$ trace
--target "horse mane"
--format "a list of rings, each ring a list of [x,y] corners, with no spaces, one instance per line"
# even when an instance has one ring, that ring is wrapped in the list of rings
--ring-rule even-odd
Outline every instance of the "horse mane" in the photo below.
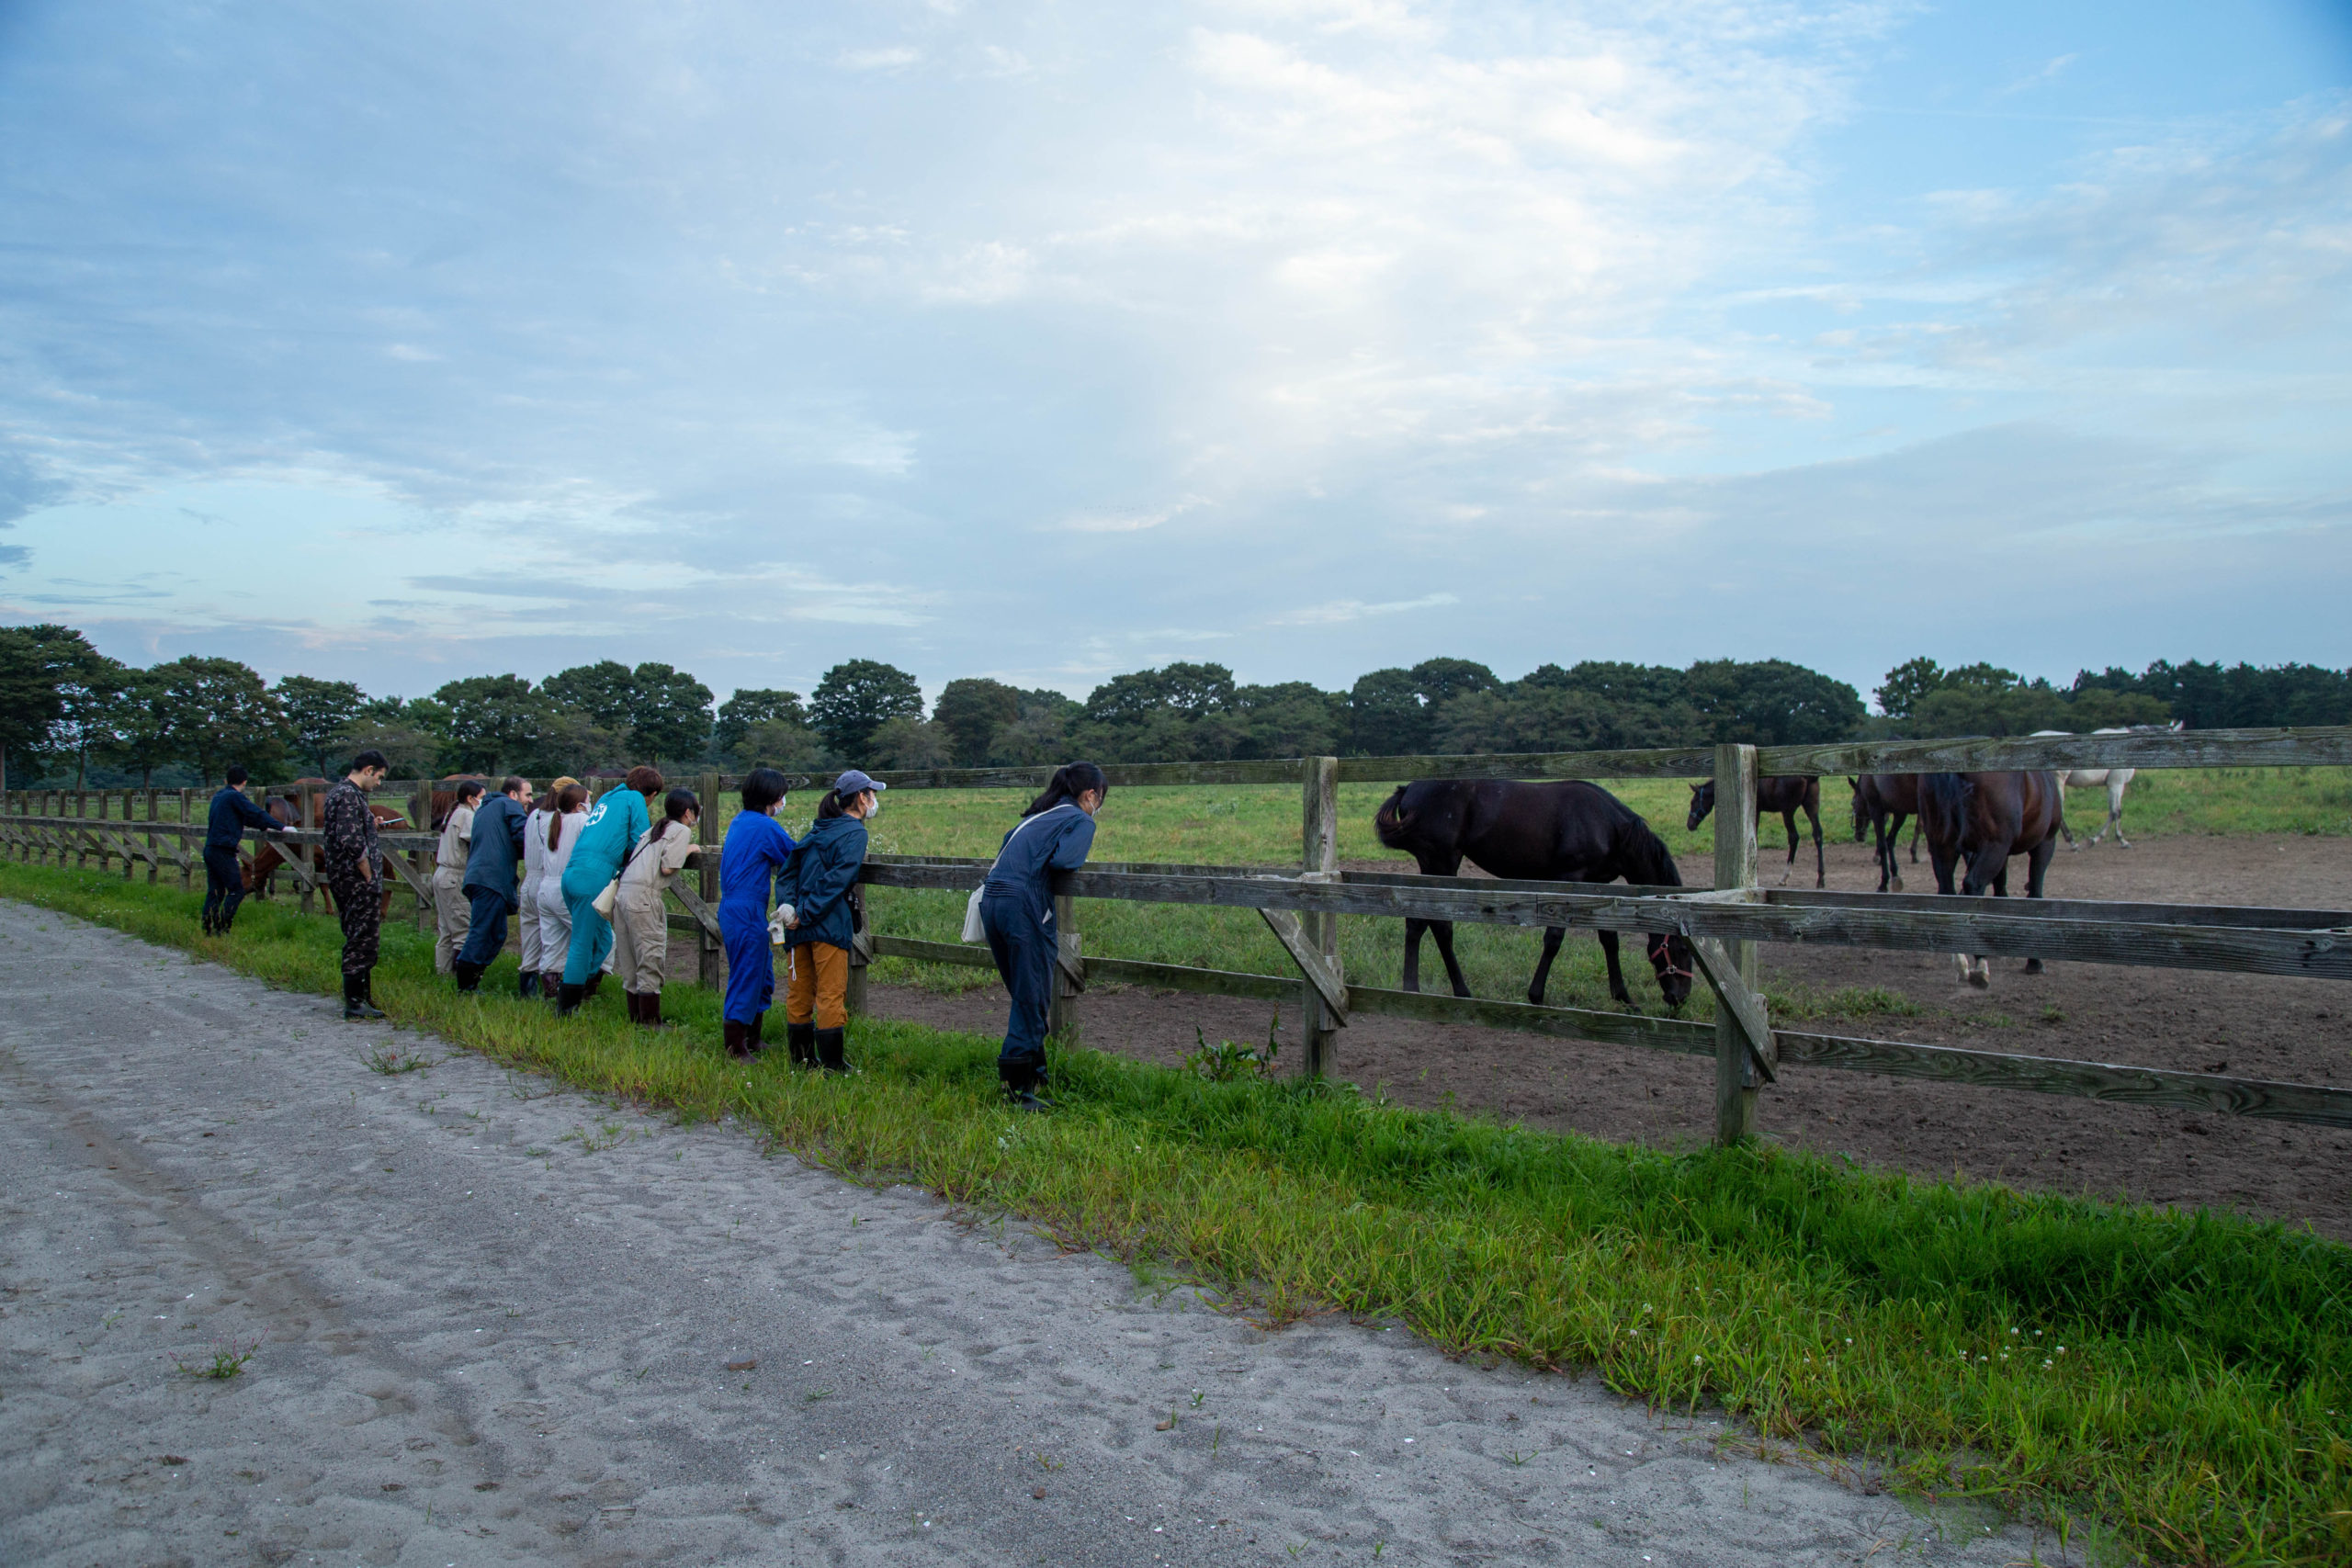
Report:
[[[1625,814],[1627,819],[1619,842],[1620,855],[1628,881],[1649,886],[1683,886],[1679,867],[1666,843],[1639,815],[1628,810]]]

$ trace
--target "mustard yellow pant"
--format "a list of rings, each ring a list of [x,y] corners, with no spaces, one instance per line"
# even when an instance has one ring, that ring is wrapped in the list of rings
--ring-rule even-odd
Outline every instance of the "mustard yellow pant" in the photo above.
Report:
[[[821,1029],[845,1028],[849,953],[843,948],[820,942],[809,942],[789,949],[791,969],[786,996],[786,1017],[789,1023],[805,1024],[813,1021]]]

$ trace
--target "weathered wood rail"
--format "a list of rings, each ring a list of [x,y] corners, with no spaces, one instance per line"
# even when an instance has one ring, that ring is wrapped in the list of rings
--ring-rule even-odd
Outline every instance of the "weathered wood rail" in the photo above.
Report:
[[[1759,775],[2110,767],[2352,766],[2352,728],[1858,743],[1831,746],[1108,765],[1114,786],[1302,784],[1302,862],[1292,867],[1095,863],[1057,878],[1056,901],[1064,941],[1054,1029],[1074,1040],[1085,986],[1108,981],[1298,1004],[1306,1019],[1309,1071],[1330,1072],[1348,1018],[1360,1014],[1510,1029],[1556,1038],[1713,1056],[1719,1137],[1730,1142],[1754,1132],[1756,1089],[1787,1066],[1818,1067],[2336,1126],[2352,1126],[2352,1090],[1775,1029],[1756,987],[1755,944],[1771,941],[2352,980],[2352,910],[2071,900],[1961,901],[1943,897],[1758,887],[1753,802]],[[1514,881],[1337,870],[1337,785],[1442,777],[1593,778],[1706,777],[1717,783],[1715,887],[1704,889]],[[1366,987],[1347,983],[1338,959],[1340,915],[1684,934],[1718,1003],[1716,1023]],[[23,857],[147,865],[151,882],[167,863],[190,880],[197,863],[194,794],[122,792],[119,816],[94,795],[18,791],[0,823],[0,848]],[[1084,955],[1075,913],[1081,897],[1258,909],[1297,966],[1298,979]],[[871,886],[969,891],[988,869],[985,859],[873,856],[862,876]],[[716,901],[719,849],[710,841],[695,887],[680,879],[672,926],[696,935],[706,984],[718,978]],[[1037,789],[1050,769],[900,770],[875,775],[897,788]],[[855,983],[872,956],[988,967],[985,949],[866,932],[853,958]],[[429,914],[433,834],[388,830],[381,841],[423,923]],[[414,819],[429,811],[429,780],[393,786]],[[695,783],[708,801],[734,781],[707,774]],[[294,862],[307,908],[312,878]],[[706,842],[716,839],[716,811],[704,817]]]

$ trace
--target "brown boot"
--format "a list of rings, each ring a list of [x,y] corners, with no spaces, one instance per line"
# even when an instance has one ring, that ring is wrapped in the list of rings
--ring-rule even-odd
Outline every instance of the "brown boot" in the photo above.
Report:
[[[641,1000],[639,993],[632,990],[625,990],[624,994],[626,1013],[630,1022],[634,1024],[642,1022]]]
[[[673,1027],[663,1021],[661,1009],[662,992],[640,993],[640,1024],[655,1030],[665,1030]]]

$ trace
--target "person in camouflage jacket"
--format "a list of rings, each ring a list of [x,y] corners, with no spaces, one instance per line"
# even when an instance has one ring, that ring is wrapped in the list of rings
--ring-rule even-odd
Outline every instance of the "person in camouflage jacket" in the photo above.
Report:
[[[368,794],[383,780],[389,765],[381,753],[371,749],[354,757],[348,774],[324,795],[322,806],[325,875],[345,934],[342,966],[345,1020],[380,1019],[386,1015],[372,1002],[371,976],[379,953],[384,868],[376,819],[368,804]]]

